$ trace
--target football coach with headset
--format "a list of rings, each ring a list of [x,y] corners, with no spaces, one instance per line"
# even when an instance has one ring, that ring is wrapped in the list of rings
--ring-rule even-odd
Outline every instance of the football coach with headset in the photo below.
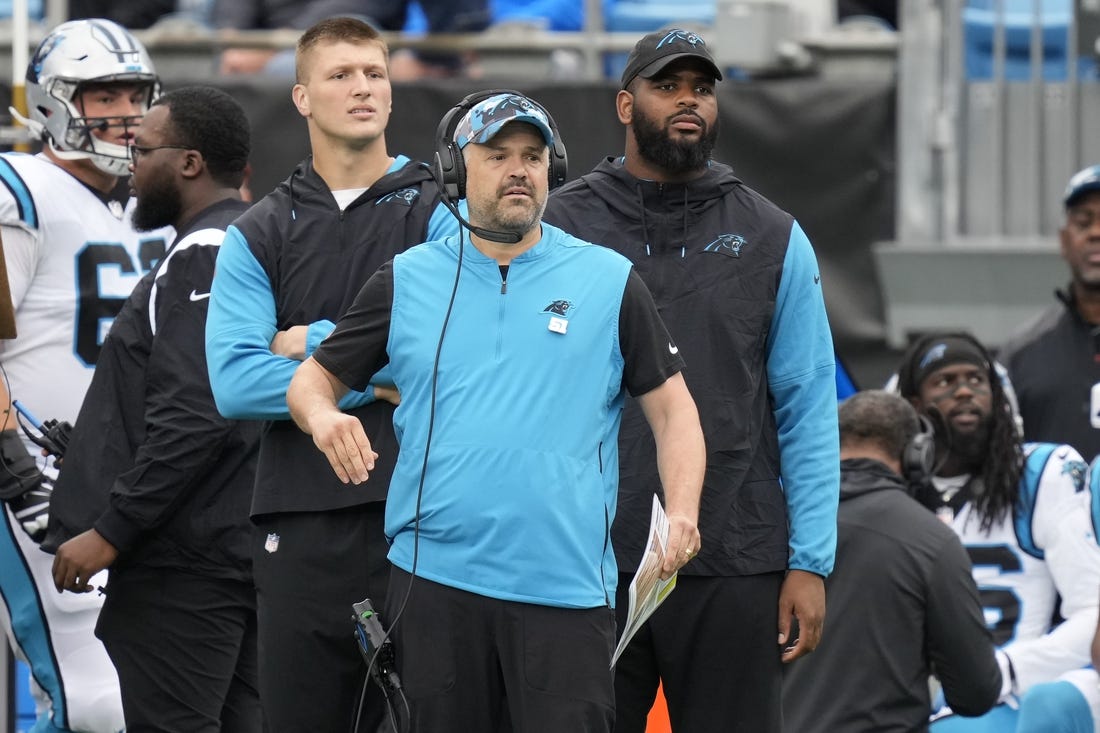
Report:
[[[841,480],[835,571],[824,581],[830,606],[824,626],[825,645],[784,670],[783,715],[786,729],[803,733],[851,733],[855,731],[927,731],[931,703],[928,677],[934,674],[948,704],[960,715],[982,715],[996,703],[1001,687],[1001,675],[966,550],[950,527],[911,496],[912,487],[930,481],[935,469],[935,433],[931,422],[896,393],[867,389],[848,398],[838,408]]]
[[[437,170],[451,198],[467,198],[470,232],[411,248],[373,274],[335,330],[296,372],[287,396],[292,417],[326,455],[340,480],[361,484],[373,468],[372,446],[359,420],[338,411],[337,400],[388,363],[402,398],[393,420],[402,445],[387,501],[386,524],[392,570],[386,608],[414,730],[496,730],[502,725],[533,733],[567,730],[610,731],[615,717],[611,661],[615,638],[616,567],[609,532],[615,509],[618,470],[617,435],[625,392],[637,397],[654,434],[670,527],[662,577],[668,577],[699,551],[698,506],[706,455],[697,411],[681,374],[684,364],[646,288],[626,258],[541,222],[549,187],[564,180],[565,151],[552,119],[539,104],[515,92],[471,94],[444,117],[437,135]]]

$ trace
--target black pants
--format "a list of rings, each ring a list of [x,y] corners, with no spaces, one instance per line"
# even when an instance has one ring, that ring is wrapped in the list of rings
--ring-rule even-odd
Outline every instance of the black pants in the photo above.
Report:
[[[257,687],[256,615],[254,587],[246,582],[207,578],[180,571],[135,569],[112,571],[96,629],[118,673],[127,733],[171,732],[176,733],[258,733],[264,729]]]
[[[270,733],[349,733],[356,719],[363,693],[366,668],[355,640],[352,604],[369,596],[377,610],[384,602],[389,569],[384,531],[384,504],[373,503],[336,511],[270,515],[258,518],[254,552],[254,573],[257,590],[261,700]],[[381,691],[374,684],[368,685],[357,729],[361,733],[373,733],[385,716]]]
[[[615,666],[616,733],[642,733],[659,684],[662,680],[672,728],[677,733],[779,733],[781,726],[781,699],[782,665],[778,643],[778,600],[783,573],[728,578],[678,576],[677,587],[629,643]],[[620,574],[617,601],[620,628],[627,611],[627,591],[631,576]]]
[[[418,733],[466,732],[495,733],[514,730],[518,733],[611,732],[614,714],[613,685],[609,664],[614,645],[614,617],[610,608],[566,609],[493,599],[417,578],[412,583],[409,598],[391,633],[396,645],[397,666],[412,713],[411,731]],[[395,567],[392,572],[386,618],[394,619],[409,586],[410,574]]]

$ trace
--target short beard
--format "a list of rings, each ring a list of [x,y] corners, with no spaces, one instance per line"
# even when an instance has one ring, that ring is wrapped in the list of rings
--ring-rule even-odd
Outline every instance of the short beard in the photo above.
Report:
[[[683,174],[702,170],[709,163],[718,135],[718,122],[717,117],[712,127],[702,120],[703,130],[702,135],[698,142],[678,141],[672,139],[667,128],[662,127],[635,109],[631,121],[633,132],[639,155],[651,164],[672,174]]]
[[[182,210],[182,204],[178,188],[171,182],[153,180],[145,185],[141,193],[137,198],[137,202],[132,216],[132,223],[135,229],[142,231],[148,231],[175,224]]]
[[[963,465],[970,467],[973,472],[980,469],[988,457],[988,453],[991,433],[991,416],[985,416],[974,430],[965,434],[961,434],[949,423],[947,427],[950,442],[949,448]]]
[[[539,225],[541,218],[542,210],[540,209],[532,215],[521,220],[513,218],[508,221],[495,217],[488,229],[492,231],[499,231],[514,234],[522,238]]]
[[[495,232],[502,232],[516,235],[522,238],[539,225],[541,218],[546,206],[546,199],[544,198],[529,215],[521,217],[518,211],[506,213],[499,199],[504,194],[498,192],[498,199],[485,215],[485,223],[481,224],[481,228]],[[517,183],[511,182],[502,187],[503,191]],[[529,192],[534,196],[534,187],[528,187]],[[512,243],[499,243],[507,245]]]

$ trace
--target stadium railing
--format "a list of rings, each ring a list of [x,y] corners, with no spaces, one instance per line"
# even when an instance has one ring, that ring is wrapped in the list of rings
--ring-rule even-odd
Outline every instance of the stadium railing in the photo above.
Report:
[[[1087,133],[1100,125],[1100,86],[1096,78],[1097,17],[1065,0],[908,0],[902,5],[898,69],[898,162],[897,223],[895,240],[878,244],[874,249],[886,314],[888,343],[901,348],[912,334],[933,328],[966,327],[994,346],[1052,301],[1052,291],[1067,279],[1054,239],[1062,215],[1061,192],[1071,173],[1100,159],[1100,138]]]

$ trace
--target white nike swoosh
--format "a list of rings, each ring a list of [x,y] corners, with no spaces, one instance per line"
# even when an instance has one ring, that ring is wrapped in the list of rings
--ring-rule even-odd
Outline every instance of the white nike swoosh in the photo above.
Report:
[[[669,352],[674,355],[678,353],[679,349],[670,342],[668,345]]]
[[[201,294],[197,293],[197,290],[192,290],[189,296],[190,301],[194,302],[209,298],[210,294],[209,292]]]

